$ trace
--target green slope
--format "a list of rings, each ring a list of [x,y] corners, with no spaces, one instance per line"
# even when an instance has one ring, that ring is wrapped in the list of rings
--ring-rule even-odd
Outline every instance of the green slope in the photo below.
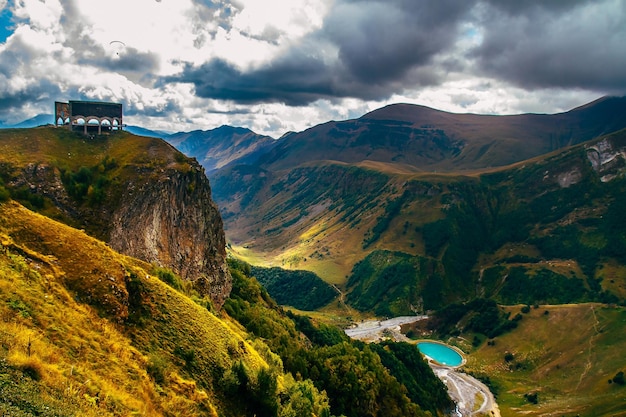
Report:
[[[497,394],[498,404],[503,416],[518,415],[538,416],[542,415],[585,416],[626,416],[626,407],[623,399],[626,394],[626,385],[611,382],[617,373],[626,371],[622,353],[626,342],[623,329],[626,318],[626,310],[594,304],[560,306],[540,306],[522,314],[516,329],[495,339],[492,344],[484,343],[469,355],[467,370],[482,378],[488,377]],[[520,307],[509,307],[513,315],[520,313]],[[528,395],[534,396],[535,401],[529,401]]]
[[[170,272],[114,252],[111,248],[81,231],[35,213],[10,200],[0,203],[0,410],[6,416],[83,416],[171,415],[226,416],[329,416],[342,413],[347,416],[428,416],[423,410],[439,413],[450,404],[442,386],[417,354],[397,353],[386,360],[419,360],[423,367],[419,385],[404,383],[407,363],[392,373],[382,366],[379,354],[362,345],[350,343],[340,329],[312,323],[305,317],[287,316],[248,274],[250,270],[233,264],[234,292],[219,317],[210,311],[210,304]],[[365,395],[372,396],[366,407],[358,399]]]
[[[232,203],[226,209],[227,234],[235,249],[261,261],[261,265],[311,270],[328,282],[338,284],[347,294],[347,299],[362,310],[401,314],[439,308],[450,302],[487,296],[503,303],[619,302],[624,300],[626,282],[622,267],[626,262],[626,228],[622,214],[626,209],[623,153],[626,146],[626,132],[621,131],[605,138],[583,144],[506,168],[463,176],[431,173],[410,173],[332,163],[308,166],[255,178],[262,183],[246,196],[248,204],[242,212]],[[217,199],[225,198],[227,178],[215,177],[214,183]],[[387,253],[389,265],[372,261]],[[415,258],[408,263],[401,263],[407,256]],[[395,282],[386,278],[393,275]]]

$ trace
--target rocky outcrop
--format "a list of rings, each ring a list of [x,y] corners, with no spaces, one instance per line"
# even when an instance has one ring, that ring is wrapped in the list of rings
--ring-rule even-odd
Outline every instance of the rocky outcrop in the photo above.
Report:
[[[215,307],[221,308],[232,287],[232,281],[226,264],[225,241],[222,220],[216,205],[211,198],[211,189],[202,167],[194,161],[187,172],[174,169],[165,169],[158,173],[158,178],[128,184],[127,195],[123,198],[124,202],[112,215],[109,243],[113,248],[123,253],[172,269],[184,279],[193,282],[194,286],[200,293],[209,295]],[[139,175],[134,178],[146,178]]]
[[[115,165],[105,188],[105,197],[92,201],[87,196],[80,200],[70,195],[66,179],[68,172],[77,172],[79,168],[74,167],[63,173],[54,159],[28,163],[21,166],[0,161],[0,171],[11,180],[7,184],[10,189],[45,198],[46,204],[34,209],[46,209],[46,213],[103,241],[119,252],[170,269],[187,281],[191,282],[201,295],[208,295],[216,309],[220,309],[231,290],[232,280],[226,263],[225,238],[221,215],[211,197],[211,188],[202,166],[196,161],[185,157],[168,144],[157,139],[141,139],[147,156],[139,152],[123,165]],[[106,144],[93,143],[94,152],[101,152]],[[128,140],[141,141],[130,136]],[[48,207],[50,201],[54,207]]]
[[[608,137],[586,147],[587,156],[593,168],[600,176],[602,182],[607,182],[618,176],[626,171],[626,147],[623,138],[620,136],[613,135],[613,137]]]

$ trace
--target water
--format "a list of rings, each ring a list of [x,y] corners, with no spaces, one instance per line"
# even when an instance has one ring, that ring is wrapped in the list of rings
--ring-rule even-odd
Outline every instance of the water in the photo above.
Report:
[[[463,362],[463,358],[458,352],[444,344],[429,342],[421,342],[417,344],[417,346],[421,353],[427,356],[436,362],[443,365],[455,367],[460,366]]]

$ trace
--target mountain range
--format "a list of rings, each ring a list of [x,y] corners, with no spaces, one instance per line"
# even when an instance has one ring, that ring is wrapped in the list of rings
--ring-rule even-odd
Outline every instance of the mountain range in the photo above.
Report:
[[[462,200],[460,195],[451,191],[463,184],[482,183],[490,178],[503,178],[522,169],[531,170],[547,166],[542,173],[548,178],[557,178],[555,191],[589,178],[591,162],[584,158],[577,173],[567,174],[569,167],[551,163],[559,154],[571,162],[565,155],[585,153],[584,144],[626,127],[626,97],[607,97],[567,112],[553,115],[490,116],[447,113],[419,106],[402,104],[388,106],[353,120],[327,123],[275,140],[258,152],[249,151],[243,164],[229,157],[228,164],[210,173],[213,195],[221,210],[228,239],[239,255],[265,266],[278,266],[314,271],[331,284],[346,285],[355,265],[376,250],[390,250],[415,255],[427,255],[423,227],[447,217],[451,207]],[[545,193],[545,189],[520,178],[511,185],[522,190],[526,187]],[[200,162],[211,149],[225,146],[219,140],[193,154]],[[620,145],[616,145],[614,161],[621,161]],[[215,131],[206,131],[207,138]]]

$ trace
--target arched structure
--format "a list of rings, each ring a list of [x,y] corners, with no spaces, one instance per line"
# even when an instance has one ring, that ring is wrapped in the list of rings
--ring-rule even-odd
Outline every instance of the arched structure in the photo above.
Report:
[[[72,130],[81,131],[86,135],[92,133],[97,133],[98,135],[116,130],[122,130],[123,126],[123,111],[121,103],[98,102],[86,101],[74,101],[70,100],[68,103],[60,102],[55,102],[55,124],[65,126]]]

